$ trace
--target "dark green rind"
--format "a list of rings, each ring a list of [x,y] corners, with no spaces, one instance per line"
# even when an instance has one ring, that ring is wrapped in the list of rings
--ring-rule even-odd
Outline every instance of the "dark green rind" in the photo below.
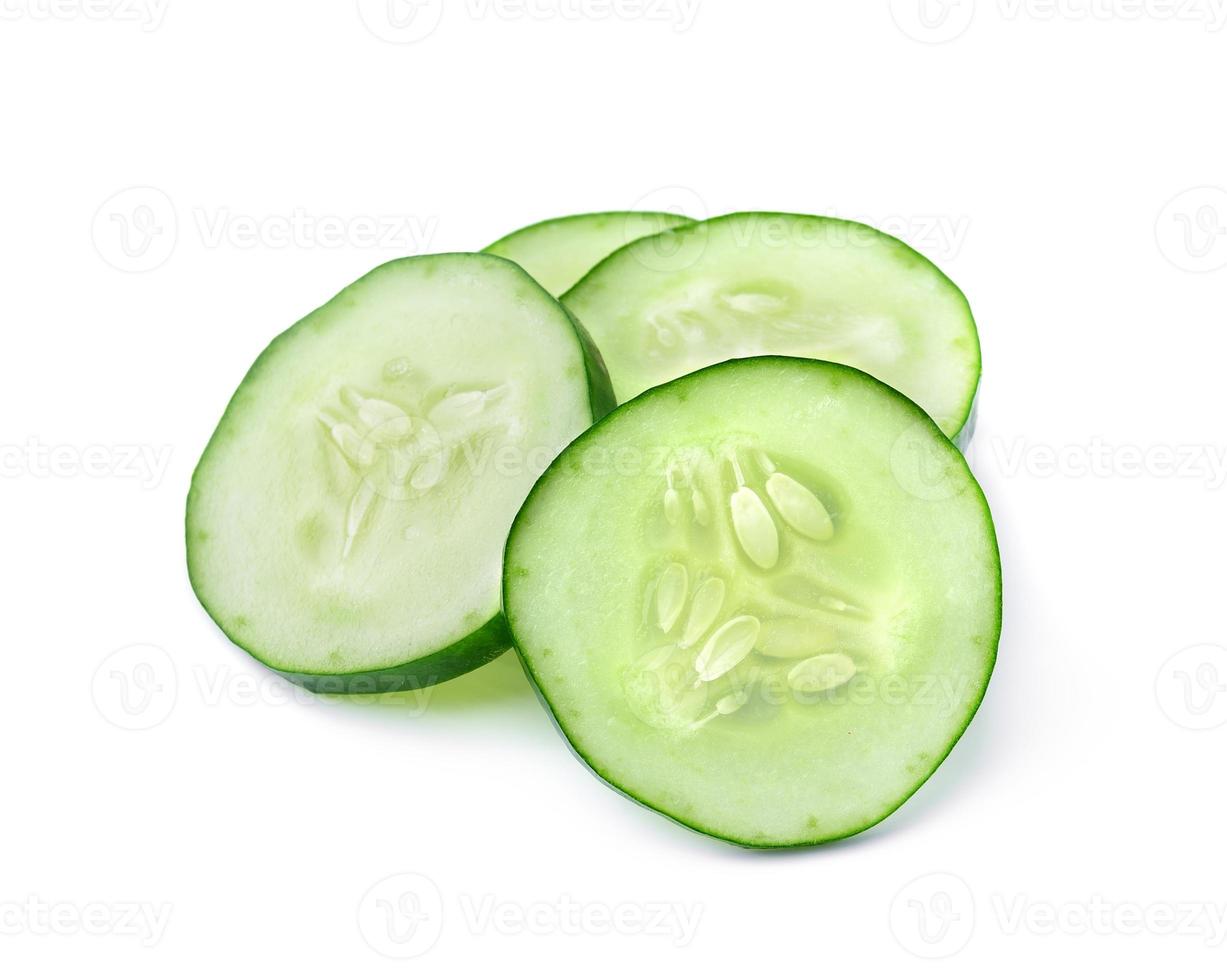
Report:
[[[597,422],[610,413],[617,404],[612,385],[604,359],[588,331],[574,314],[516,263],[512,260],[482,252],[478,254],[513,267],[561,310],[570,324],[579,344],[589,391],[589,404],[593,423]]]
[[[597,277],[603,269],[617,257],[631,249],[645,247],[646,242],[672,236],[682,239],[706,234],[709,228],[721,223],[750,218],[779,219],[796,219],[822,222],[851,229],[862,229],[889,240],[917,261],[932,268],[954,291],[962,301],[971,330],[973,340],[977,382],[962,411],[959,431],[952,436],[943,435],[965,450],[971,439],[971,431],[974,427],[974,409],[983,367],[978,328],[968,300],[963,292],[943,270],[916,249],[896,237],[865,223],[827,216],[809,215],[785,212],[738,212],[684,225],[633,241],[605,257],[561,297],[561,301],[569,308],[574,295]]]
[[[426,688],[452,679],[491,662],[511,648],[510,634],[504,618],[500,613],[477,631],[441,651],[400,666],[378,670],[339,675],[299,673],[277,670],[283,677],[315,693],[357,695],[381,694]]]
[[[964,454],[968,453],[975,434],[978,419],[980,386],[978,383],[967,418],[958,434],[950,440]]]
[[[511,648],[510,632],[501,610],[481,627],[444,648],[391,667],[341,674],[322,674],[288,671],[273,664],[268,656],[244,646],[224,625],[203,597],[192,558],[193,500],[200,491],[197,480],[203,463],[214,443],[225,437],[224,428],[233,411],[240,406],[246,387],[262,373],[273,350],[296,329],[311,322],[316,315],[341,299],[357,285],[384,268],[406,262],[426,262],[463,255],[508,265],[559,308],[574,331],[584,365],[593,422],[605,417],[616,404],[607,371],[591,337],[572,314],[515,263],[502,257],[480,253],[444,253],[437,255],[402,258],[384,263],[343,289],[340,293],[275,337],[253,363],[229,401],[193,472],[186,504],[185,525],[186,564],[190,586],[204,610],[227,639],[270,670],[311,691],[323,694],[369,695],[421,689],[450,680],[489,663]]]
[[[603,358],[591,336],[572,312],[564,306],[562,308],[571,324],[583,350],[585,369],[589,390],[589,401],[593,423],[598,422],[618,407],[610,378]]]
[[[901,393],[859,369],[838,363],[778,355],[765,355],[755,358],[735,359],[712,365],[644,392],[620,406],[580,436],[551,464],[534,485],[513,524],[504,550],[503,607],[515,651],[531,686],[573,755],[599,780],[625,798],[691,831],[751,850],[787,850],[824,845],[854,837],[880,824],[900,809],[933,775],[953,750],[966,731],[983,701],[996,664],[1002,624],[1003,597],[1000,552],[990,508],[983,491],[963,456],[925,411]],[[767,842],[735,838],[679,817],[640,799],[602,771],[596,762],[582,753],[566,730],[515,636],[515,623],[507,613],[509,587],[513,581],[507,573],[509,554],[522,516],[554,468],[560,465],[569,454],[588,442],[607,422],[642,400],[653,398],[660,392],[683,386],[700,376],[733,368],[743,361],[775,361],[822,365],[865,378],[908,404],[919,418],[918,424],[927,425],[947,444],[968,475],[979,496],[990,529],[997,571],[996,608],[996,627],[992,639],[985,682],[961,726],[952,738],[946,750],[912,788],[879,816],[854,830],[826,837],[786,842]]]

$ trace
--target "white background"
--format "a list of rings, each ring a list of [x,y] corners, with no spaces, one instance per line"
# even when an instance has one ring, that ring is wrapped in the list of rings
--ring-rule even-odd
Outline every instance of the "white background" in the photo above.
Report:
[[[433,33],[430,4],[398,32],[381,2],[1,0],[0,375],[3,808],[0,812],[0,970],[8,976],[473,976],[483,969],[547,976],[760,975],[1021,977],[1048,970],[1201,977],[1221,972],[1227,867],[1223,835],[1227,652],[1223,607],[1227,228],[1224,0],[929,3],[913,0],[807,4],[796,1],[449,3]],[[986,367],[974,461],[996,513],[1008,590],[999,668],[978,717],[947,763],[899,814],[853,841],[796,854],[747,853],[684,831],[606,790],[571,758],[509,657],[420,698],[348,705],[295,695],[223,639],[197,606],[183,573],[182,510],[190,471],[232,389],[269,338],[372,266],[405,252],[477,249],[517,226],[558,213],[641,206],[709,213],[771,208],[864,218],[903,236],[943,266],[969,294],[981,327]],[[415,901],[417,932],[398,945],[384,927]],[[151,933],[145,913],[170,916]]]

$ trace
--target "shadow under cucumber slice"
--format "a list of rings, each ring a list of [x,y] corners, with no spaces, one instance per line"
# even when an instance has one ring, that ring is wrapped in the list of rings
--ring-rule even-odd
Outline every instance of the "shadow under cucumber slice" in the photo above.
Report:
[[[693,223],[691,219],[672,214],[653,212],[606,212],[566,216],[544,221],[516,231],[488,247],[485,251],[517,262],[555,296],[561,296],[605,257],[627,244],[645,236],[653,236],[677,227]]]
[[[575,752],[597,775],[634,800],[702,833],[750,847],[789,847],[821,843],[858,834],[891,814],[928,779],[958,740],[982,700],[995,660],[1001,620],[1001,577],[996,537],[987,503],[961,454],[916,404],[858,369],[821,361],[775,356],[729,361],[649,391],[609,415],[564,451],[535,486],[512,527],[505,558],[504,607],[516,646],[531,679]]]
[[[612,394],[598,354],[569,314],[517,265],[494,256],[455,254],[403,259],[380,266],[274,340],[255,363],[233,396],[195,471],[186,507],[187,563],[193,588],[208,613],[233,642],[298,684],[327,693],[374,693],[438,684],[487,662],[506,650],[510,640],[499,609],[502,549],[512,519],[535,479],[566,444],[612,407]]]
[[[661,236],[643,238],[608,256],[562,298],[589,331],[603,354],[620,403],[651,387],[726,359],[768,354],[799,356],[850,364],[894,387],[925,408],[949,438],[966,438],[980,376],[980,349],[975,322],[963,293],[931,262],[899,240],[865,225],[828,217],[746,212],[686,225]]]

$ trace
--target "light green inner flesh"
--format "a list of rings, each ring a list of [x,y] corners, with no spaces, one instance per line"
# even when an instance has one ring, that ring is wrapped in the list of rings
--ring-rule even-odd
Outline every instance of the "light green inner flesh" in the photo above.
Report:
[[[761,354],[782,354],[823,359],[856,366],[903,392],[927,410],[947,435],[955,436],[967,421],[979,378],[979,349],[974,322],[963,295],[936,267],[895,239],[859,224],[830,219],[790,215],[742,214],[680,228],[666,239],[645,238],[609,258],[563,298],[592,335],[605,358],[619,403],[661,383],[724,360]]]
[[[518,263],[552,294],[559,296],[568,290],[605,257],[634,240],[692,222],[680,216],[649,212],[612,212],[608,213],[563,217],[526,228],[512,234],[487,248],[486,252],[507,258]]]
[[[198,470],[189,512],[190,559],[194,582],[209,610],[235,640],[274,667],[312,673],[346,673],[403,664],[461,640],[498,614],[502,546],[514,515],[536,478],[566,443],[591,423],[586,377],[578,341],[562,310],[521,271],[501,260],[480,255],[406,260],[379,268],[277,340],[238,392]]]
[[[954,449],[906,403],[859,375],[799,370],[793,362],[761,361],[688,379],[641,401],[568,451],[531,499],[513,534],[508,559],[508,617],[530,667],[577,750],[603,775],[635,797],[699,829],[751,844],[787,844],[829,839],[860,830],[888,813],[929,774],[961,731],[982,694],[995,649],[999,579],[993,533],[983,500]]]

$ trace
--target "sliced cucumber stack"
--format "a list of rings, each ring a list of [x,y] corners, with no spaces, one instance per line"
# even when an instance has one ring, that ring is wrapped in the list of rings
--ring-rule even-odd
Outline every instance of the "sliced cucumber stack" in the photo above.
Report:
[[[591,332],[606,361],[619,402],[654,386],[719,361],[758,354],[783,354],[830,360],[859,367],[921,404],[949,437],[967,437],[980,373],[980,351],[975,323],[964,295],[936,266],[900,241],[864,225],[832,218],[745,212],[670,230],[666,242],[651,236],[629,244],[604,260],[562,298]]]
[[[485,251],[517,262],[551,293],[558,296],[567,291],[599,262],[611,253],[632,241],[692,223],[691,219],[672,214],[652,212],[609,212],[569,216],[548,220],[514,232],[488,247]]]
[[[612,407],[612,394],[600,360],[578,324],[534,281],[513,263],[489,255],[440,255],[396,261],[378,268],[277,338],[260,356],[232,398],[194,474],[187,509],[188,568],[193,588],[212,617],[234,642],[271,667],[311,689],[342,693],[401,690],[442,681],[487,662],[507,648],[509,639],[499,606],[502,550],[511,521],[533,482],[562,447]]]
[[[651,390],[613,413],[562,452],[534,488],[512,528],[505,558],[504,607],[526,669],[576,753],[602,778],[636,800],[702,833],[749,846],[778,847],[819,843],[859,833],[892,813],[930,776],[965,729],[982,698],[995,660],[1001,613],[1001,578],[994,528],[984,496],[959,452],[918,405],[854,367],[789,357],[762,357],[724,363]],[[795,288],[794,299],[837,286],[810,285],[798,270],[762,266],[763,278],[711,279],[689,271],[687,280],[709,298],[720,282],[734,284],[743,310]],[[622,255],[583,286],[581,308],[595,309],[597,293],[609,295]],[[878,316],[901,316],[903,294],[925,295],[919,284],[893,288],[884,278]],[[866,266],[856,281],[867,293],[882,256],[877,248],[857,253]],[[922,279],[945,291],[926,263],[912,259]],[[958,306],[952,295],[927,297],[932,309]],[[900,246],[882,246],[896,263],[906,261]]]

